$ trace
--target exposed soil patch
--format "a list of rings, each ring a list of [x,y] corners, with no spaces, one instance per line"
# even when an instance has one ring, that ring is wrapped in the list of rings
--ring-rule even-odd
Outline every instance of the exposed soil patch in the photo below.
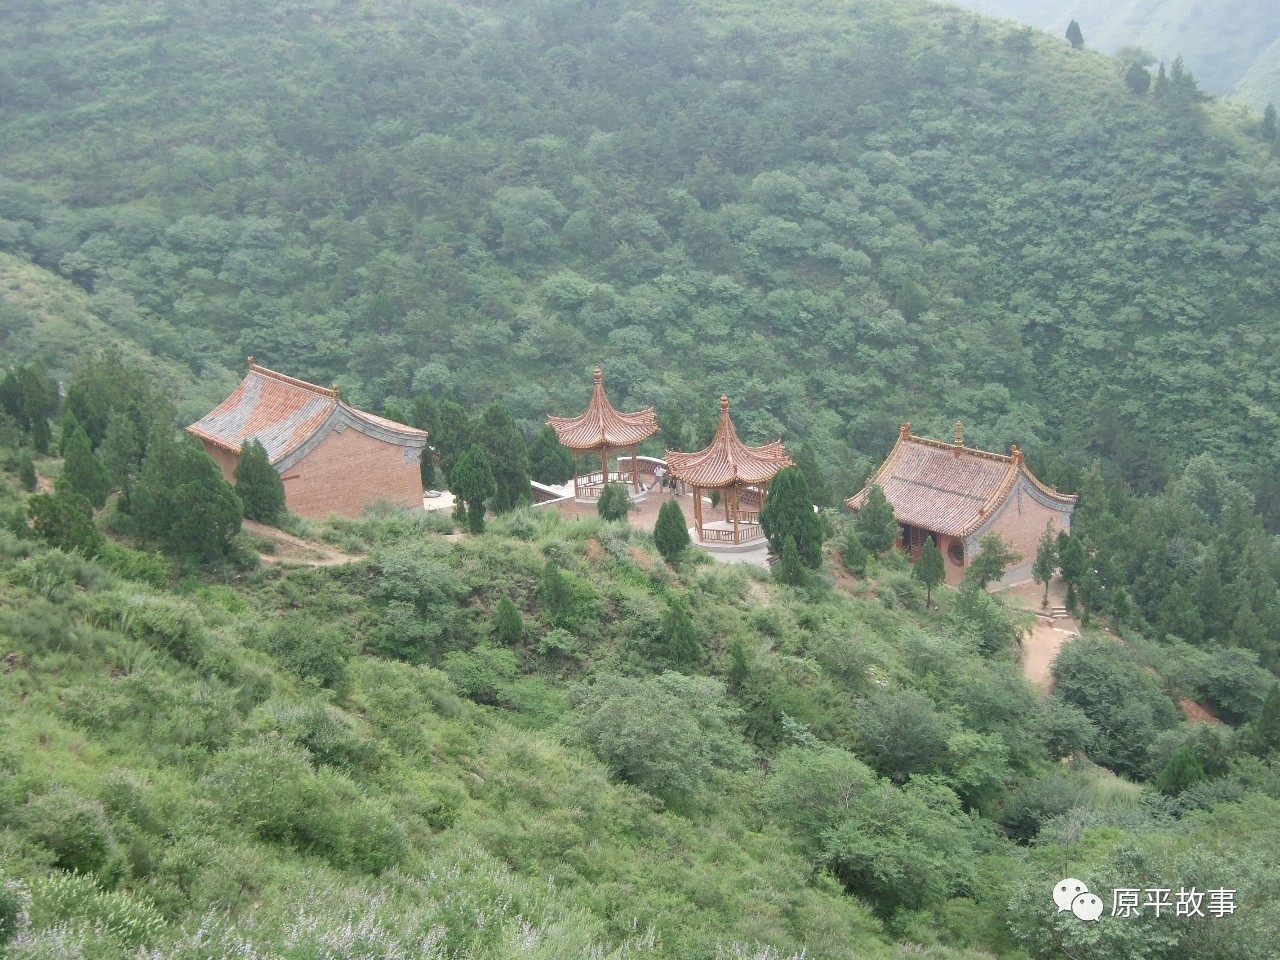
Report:
[[[1037,614],[1035,621],[1022,640],[1022,667],[1029,683],[1046,693],[1052,689],[1052,664],[1063,645],[1079,635],[1080,625],[1071,617],[1048,618],[1049,611],[1065,605],[1065,584],[1056,577],[1050,584],[1048,609],[1043,606],[1043,586],[1034,582],[1020,583],[1001,591],[1001,595],[1011,607],[1027,610]]]
[[[1194,723],[1217,724],[1222,723],[1207,707],[1189,698],[1182,698],[1177,701],[1179,707],[1188,720]]]
[[[274,552],[259,552],[260,561],[266,565],[283,565],[313,567],[337,566],[362,559],[364,555],[352,555],[341,552],[327,545],[306,540],[256,521],[244,520],[241,526],[255,537],[274,542]]]

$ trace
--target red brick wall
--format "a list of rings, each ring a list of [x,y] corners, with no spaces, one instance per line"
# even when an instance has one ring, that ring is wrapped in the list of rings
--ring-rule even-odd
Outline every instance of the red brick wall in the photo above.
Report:
[[[1003,509],[983,534],[994,530],[1023,557],[1018,564],[1006,571],[1004,582],[1014,582],[1030,578],[1038,544],[1047,523],[1051,523],[1055,534],[1060,528],[1060,511],[1043,505],[1032,496],[1025,486],[1026,481],[1019,481]]]
[[[939,534],[937,538],[937,544],[944,558],[945,583],[952,586],[958,586],[964,578],[965,566],[954,562],[950,555],[950,547],[952,543],[958,541],[963,544],[960,538]]]
[[[333,514],[349,518],[359,516],[366,505],[381,500],[410,509],[422,507],[423,497],[419,464],[416,456],[406,465],[403,459],[403,448],[368,436],[348,427],[343,433],[331,432],[301,461],[283,472],[287,509],[300,516],[322,520]],[[205,450],[221,469],[228,482],[233,483],[238,455],[206,442]]]
[[[331,514],[349,518],[358,516],[367,505],[381,499],[400,507],[422,509],[423,490],[417,458],[413,456],[408,464],[404,463],[403,447],[373,438],[349,427],[341,433],[331,431],[316,448],[282,474],[288,508],[298,515],[314,519],[325,519]]]
[[[238,454],[232,452],[202,440],[205,451],[221,469],[227,482],[234,485],[234,471],[238,461]]]

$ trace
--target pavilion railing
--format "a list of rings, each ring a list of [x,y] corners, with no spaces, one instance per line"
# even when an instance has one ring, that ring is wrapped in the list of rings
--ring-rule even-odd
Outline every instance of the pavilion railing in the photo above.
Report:
[[[708,542],[721,542],[738,544],[763,537],[762,529],[758,523],[740,523],[737,529],[712,529],[704,528],[701,532],[701,540]]]

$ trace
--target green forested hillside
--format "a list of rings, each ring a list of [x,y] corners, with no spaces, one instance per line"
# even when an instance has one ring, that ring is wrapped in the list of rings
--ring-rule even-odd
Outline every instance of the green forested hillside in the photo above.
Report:
[[[936,434],[962,418],[974,443],[1001,449],[1016,440],[1042,463],[1102,458],[1136,489],[1155,489],[1191,455],[1208,449],[1255,491],[1278,469],[1275,164],[1251,122],[1199,102],[1189,81],[1134,94],[1109,59],[945,8],[884,0],[798,4],[611,2],[213,4],[16,2],[0,44],[0,240],[7,252],[75,282],[106,326],[159,356],[222,384],[246,355],[319,381],[337,380],[357,403],[450,389],[468,404],[501,395],[526,428],[581,401],[590,364],[600,361],[619,404],[653,402],[698,421],[719,392],[733,394],[745,436],[807,440],[843,495],[888,445],[899,420]]]
[[[1207,91],[1244,102],[1261,111],[1267,103],[1280,100],[1280,80],[1275,73],[1280,66],[1280,10],[1267,0],[1076,0],[1051,5],[1030,0],[952,0],[955,5],[986,14],[1029,24],[1061,38],[1073,18],[1081,27],[1087,46],[1113,55],[1124,48],[1141,48],[1169,64],[1181,56]]]

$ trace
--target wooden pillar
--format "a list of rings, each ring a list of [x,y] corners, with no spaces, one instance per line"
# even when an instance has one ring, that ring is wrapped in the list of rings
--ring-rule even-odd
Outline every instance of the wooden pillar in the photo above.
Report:
[[[573,484],[575,501],[579,495],[579,486],[578,463],[576,455],[574,458],[574,471]]]
[[[736,485],[732,488],[733,506],[733,536],[735,545],[740,542],[739,537],[739,489]]]
[[[601,447],[602,477],[602,485],[608,482],[608,446]]]
[[[722,500],[725,510],[725,520],[727,524],[730,520],[730,489],[725,487],[722,491]]]
[[[695,525],[698,531],[699,539],[703,539],[703,528],[701,494],[701,488],[695,484],[693,488]]]
[[[631,448],[632,481],[633,487],[636,493],[640,493],[640,487],[638,479],[637,445],[633,444]]]

